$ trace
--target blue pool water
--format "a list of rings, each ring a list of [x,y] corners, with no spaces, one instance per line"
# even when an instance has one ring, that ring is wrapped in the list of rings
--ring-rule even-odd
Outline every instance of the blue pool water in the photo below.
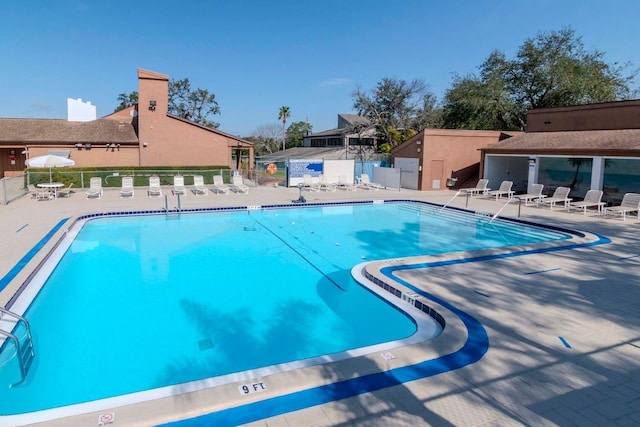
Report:
[[[403,339],[417,331],[413,319],[353,281],[349,270],[362,261],[566,239],[568,234],[498,221],[488,225],[487,220],[462,213],[439,213],[432,207],[414,203],[387,203],[191,214],[169,217],[163,215],[104,218],[87,221],[55,268],[25,314],[31,323],[37,356],[25,383],[11,389],[7,385],[16,381],[18,369],[10,360],[0,367],[0,415],[30,412],[167,386]]]

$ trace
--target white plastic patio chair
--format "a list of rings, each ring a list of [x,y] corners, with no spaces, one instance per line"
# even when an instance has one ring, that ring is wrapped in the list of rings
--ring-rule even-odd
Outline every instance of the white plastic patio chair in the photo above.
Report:
[[[516,195],[515,197],[523,201],[525,206],[530,206],[534,201],[537,206],[546,196],[542,194],[544,186],[543,184],[531,184],[531,192],[526,194]]]
[[[233,176],[231,187],[230,185],[231,190],[237,193],[248,193],[249,189],[250,188],[246,185],[244,183],[242,176],[238,175]]]
[[[316,192],[320,190],[320,185],[319,181],[314,180],[309,174],[304,174],[303,177],[303,183],[304,187],[307,191]]]
[[[125,176],[123,177],[122,177],[120,193],[120,197],[134,197],[133,177],[129,176]]]
[[[207,195],[208,193],[208,189],[205,185],[204,183],[204,179],[202,175],[194,175],[193,180],[194,178],[193,191],[195,195]]]
[[[639,221],[640,219],[640,194],[634,193],[626,193],[621,201],[620,205],[608,207],[605,207],[603,211],[605,216],[615,215],[619,215],[625,220],[628,213],[637,212]]]
[[[101,198],[103,194],[103,190],[102,186],[101,179],[100,177],[91,177],[90,180],[90,186],[86,193],[87,194],[86,198]]]
[[[513,185],[513,181],[503,181],[500,186],[498,190],[494,190],[485,192],[484,194],[486,198],[490,197],[495,196],[496,200],[504,196],[511,198],[515,192],[511,190]]]
[[[162,189],[160,183],[160,178],[157,176],[151,176],[150,178],[149,176],[149,181],[148,196],[162,196]]]
[[[603,190],[589,190],[582,201],[572,202],[569,203],[569,209],[574,208],[583,210],[583,214],[586,215],[587,209],[593,207],[597,208],[598,215],[600,215],[605,204],[601,199],[603,194]]]
[[[368,174],[361,174],[360,177],[360,181],[358,185],[360,187],[369,190],[378,190],[384,188],[384,187],[379,184],[371,182],[371,181]]]
[[[489,180],[487,179],[481,179],[477,182],[476,187],[459,189],[462,191],[470,194],[471,195],[477,195],[482,194],[484,195],[488,190],[489,192],[488,184]]]
[[[228,194],[229,194],[230,188],[225,184],[222,176],[220,175],[214,175],[213,178],[213,190],[215,193]]]
[[[181,175],[175,175],[173,178],[173,186],[172,191],[173,195],[182,195],[186,196],[187,194],[187,190],[184,184],[184,177]]]
[[[342,175],[338,176],[338,188],[349,191],[354,191],[357,189],[356,185],[352,182],[348,181],[345,175]]]
[[[568,205],[572,199],[568,197],[570,191],[570,187],[557,187],[552,196],[543,200],[541,204],[548,205],[552,211],[557,204],[563,204],[566,210],[568,210]]]

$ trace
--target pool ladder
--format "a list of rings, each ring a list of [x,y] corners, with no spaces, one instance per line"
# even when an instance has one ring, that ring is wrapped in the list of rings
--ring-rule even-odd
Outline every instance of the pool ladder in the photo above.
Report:
[[[3,329],[0,323],[0,334],[12,340],[16,348],[16,353],[20,369],[21,377],[20,381],[9,386],[13,387],[23,383],[35,357],[32,338],[28,321],[23,317],[0,306],[0,322],[6,318],[12,319],[16,326],[21,322],[24,323],[26,329],[26,333],[24,341],[21,346],[20,340],[17,336],[10,332],[13,328],[8,331]]]

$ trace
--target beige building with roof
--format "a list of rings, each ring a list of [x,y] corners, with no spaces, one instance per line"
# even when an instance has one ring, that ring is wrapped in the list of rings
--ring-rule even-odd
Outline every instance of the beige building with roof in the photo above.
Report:
[[[206,127],[168,113],[168,92],[169,76],[151,71],[138,69],[139,103],[126,109],[98,119],[92,119],[76,111],[91,111],[91,104],[81,105],[81,100],[68,103],[70,110],[68,119],[0,118],[0,178],[23,174],[27,158],[49,154],[55,154],[74,159],[76,167],[175,166],[218,166],[236,168],[236,155],[240,153],[245,164],[253,165],[254,152],[252,143],[216,129]]]
[[[518,191],[526,191],[531,184],[538,183],[545,185],[546,193],[550,193],[558,186],[571,187],[570,198],[581,198],[590,189],[604,190],[603,202],[618,203],[626,192],[640,192],[640,100],[625,101],[532,110],[528,112],[526,132],[483,148],[480,176],[490,180],[490,187],[496,188],[502,180],[514,181],[514,188]]]
[[[392,150],[391,154],[394,167],[401,169],[401,182],[402,188],[422,190],[437,190],[449,188],[459,188],[469,181],[477,181],[480,162],[480,149],[509,137],[516,133],[508,132],[477,130],[437,129],[424,129]]]

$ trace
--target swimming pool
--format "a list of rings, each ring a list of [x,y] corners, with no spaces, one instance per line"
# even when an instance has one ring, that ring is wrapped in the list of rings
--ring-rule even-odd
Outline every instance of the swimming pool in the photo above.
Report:
[[[416,325],[405,314],[374,297],[367,303],[370,293],[352,281],[349,268],[360,262],[390,258],[568,239],[566,233],[500,222],[489,223],[485,218],[464,214],[439,212],[432,207],[409,203],[370,204],[308,207],[301,209],[271,209],[175,216],[135,216],[89,220],[72,235],[67,248],[58,248],[65,254],[48,276],[40,294],[25,312],[32,323],[39,355],[26,383],[1,396],[2,414],[32,411],[35,392],[27,390],[34,384],[41,365],[51,363],[45,379],[56,400],[43,405],[47,408],[235,372],[236,367],[228,364],[241,358],[249,369],[282,362],[278,355],[256,362],[267,349],[280,347],[247,331],[271,338],[284,333],[286,340],[302,344],[309,353],[295,354],[296,360],[412,336]],[[282,299],[275,309],[265,310],[267,299],[306,284],[304,294]],[[313,317],[323,310],[338,316],[319,331]],[[211,350],[229,341],[241,345],[222,352],[226,357],[211,360]],[[333,348],[325,346],[346,326],[359,326],[349,334]],[[153,382],[131,387],[121,377],[140,377],[146,372]],[[85,364],[80,365],[69,357],[50,359],[62,347],[65,354],[81,354]],[[381,314],[364,316],[376,304]],[[81,378],[79,385],[69,388],[69,379]],[[225,334],[220,337],[214,325],[224,325]],[[63,342],[82,342],[78,350]],[[186,339],[177,347],[171,345],[176,338]],[[261,284],[257,287],[243,288],[243,283]],[[79,308],[69,308],[75,298]],[[322,304],[309,302],[315,296]],[[135,351],[153,349],[152,354]],[[9,369],[2,369],[1,374],[8,375]],[[52,325],[52,332],[42,332]]]

